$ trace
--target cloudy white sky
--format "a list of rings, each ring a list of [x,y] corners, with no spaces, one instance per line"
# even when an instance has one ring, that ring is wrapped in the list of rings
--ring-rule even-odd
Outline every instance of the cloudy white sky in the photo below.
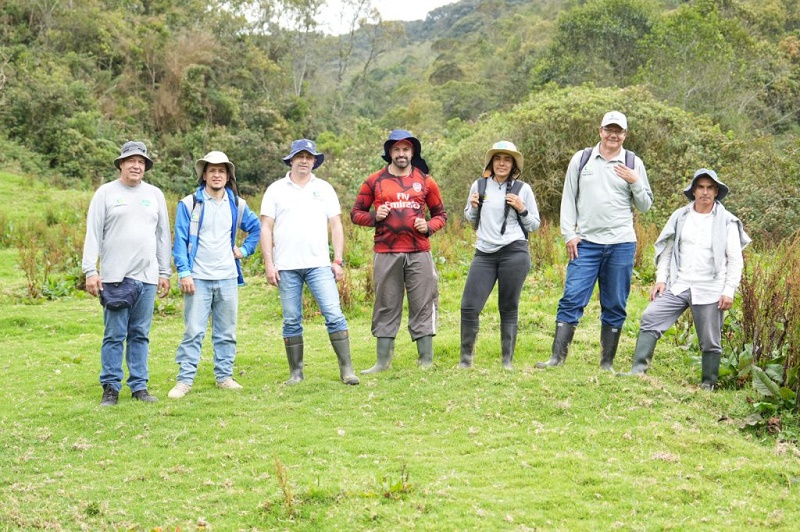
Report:
[[[373,5],[380,13],[384,20],[423,20],[429,11],[447,4],[455,3],[458,0],[372,0]],[[340,10],[339,4],[334,0],[329,0],[328,7],[323,18],[323,22],[328,22],[328,26],[332,28],[331,33],[341,33],[341,31],[336,32],[336,22],[339,18]]]
[[[457,0],[373,0],[373,4],[381,14],[384,20],[420,20],[425,18],[428,12],[447,4],[453,3]]]

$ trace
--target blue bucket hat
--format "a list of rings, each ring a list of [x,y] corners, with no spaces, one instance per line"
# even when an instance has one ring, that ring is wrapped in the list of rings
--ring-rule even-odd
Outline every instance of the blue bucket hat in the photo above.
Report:
[[[421,144],[419,140],[412,135],[408,130],[396,129],[391,132],[388,139],[384,144],[384,152],[381,158],[388,163],[392,162],[389,153],[393,144],[399,141],[404,140],[411,143],[414,151],[411,161],[412,166],[419,168],[425,174],[429,174],[429,169],[427,164],[421,155]]]
[[[288,166],[291,166],[291,162],[292,158],[302,151],[305,151],[315,157],[315,163],[312,169],[318,168],[324,162],[324,154],[317,152],[316,146],[314,141],[307,139],[300,139],[292,142],[290,154],[283,158],[284,163]]]
[[[153,162],[147,154],[147,148],[143,141],[128,141],[122,145],[120,156],[114,161],[114,166],[118,169],[120,169],[120,162],[123,160],[133,156],[142,156],[145,160],[145,171],[151,170]]]
[[[729,187],[719,180],[717,174],[712,169],[701,168],[695,172],[694,176],[690,184],[683,191],[685,195],[689,200],[694,201],[695,199],[693,189],[698,179],[702,177],[708,177],[718,185],[718,192],[716,200],[719,201],[726,197],[729,192]]]

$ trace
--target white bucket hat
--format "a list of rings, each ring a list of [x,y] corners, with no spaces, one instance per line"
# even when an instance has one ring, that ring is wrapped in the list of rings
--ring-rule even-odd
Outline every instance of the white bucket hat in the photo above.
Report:
[[[512,156],[516,164],[517,170],[517,175],[521,174],[524,160],[523,156],[512,142],[506,141],[499,141],[494,144],[491,149],[486,152],[485,159],[485,164],[484,177],[489,177],[492,173],[491,163],[495,154],[504,153]]]
[[[220,151],[211,151],[195,163],[195,169],[198,179],[198,184],[204,184],[203,175],[207,164],[225,164],[228,171],[228,177],[231,182],[235,183],[235,166],[228,158],[226,154]]]

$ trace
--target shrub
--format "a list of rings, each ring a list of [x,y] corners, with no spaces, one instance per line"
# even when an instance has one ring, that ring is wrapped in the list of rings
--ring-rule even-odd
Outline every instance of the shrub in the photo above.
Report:
[[[741,284],[741,304],[730,313],[729,326],[724,337],[731,353],[726,362],[737,385],[742,386],[751,383],[767,406],[757,405],[758,411],[770,413],[782,407],[799,408],[797,403],[800,365],[800,234],[796,234],[793,239],[779,244],[774,250],[757,255],[750,253],[746,254],[745,268]]]

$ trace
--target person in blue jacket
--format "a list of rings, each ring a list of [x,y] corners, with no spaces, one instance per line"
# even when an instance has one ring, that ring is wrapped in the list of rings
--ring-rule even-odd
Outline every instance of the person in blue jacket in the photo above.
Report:
[[[238,311],[238,286],[244,285],[240,260],[254,253],[260,239],[260,221],[238,194],[235,177],[235,166],[222,151],[212,151],[195,163],[199,187],[194,193],[183,198],[178,205],[176,215],[173,257],[178,274],[180,288],[184,296],[184,312],[185,332],[175,358],[179,368],[176,386],[167,394],[170,399],[181,399],[191,390],[196,374],[209,317],[212,316],[212,340],[214,352],[214,371],[217,387],[232,390],[243,388],[233,378],[233,368],[236,352],[236,330]],[[236,245],[237,227],[248,235],[240,247]]]

